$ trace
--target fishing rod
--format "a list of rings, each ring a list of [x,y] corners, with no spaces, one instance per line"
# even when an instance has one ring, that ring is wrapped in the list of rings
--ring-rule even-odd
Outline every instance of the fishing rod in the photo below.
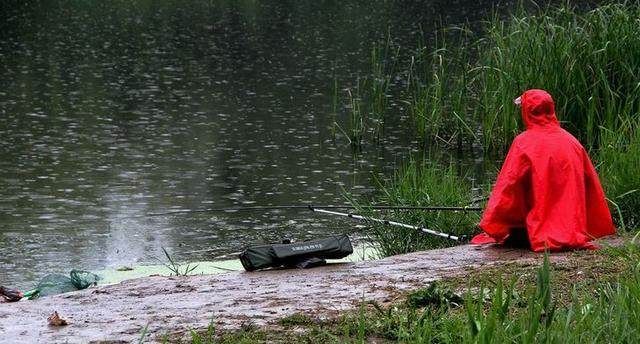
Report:
[[[324,207],[315,207],[311,205],[305,206],[295,206],[296,209],[301,208],[307,209],[315,212],[346,217],[361,220],[381,223],[387,225],[397,226],[421,231],[430,234],[456,241],[465,242],[468,236],[457,236],[442,232],[437,231],[422,227],[414,226],[394,221],[379,219],[355,214],[345,213],[328,210]],[[449,210],[453,210],[450,208],[457,208],[454,210],[482,210],[470,207],[443,207]],[[198,253],[212,251],[217,249],[203,249],[201,250],[189,251],[185,253]],[[356,208],[351,206],[329,206],[332,208]],[[410,209],[416,208],[421,209],[426,207],[408,207]],[[428,207],[431,208],[444,208],[442,207]],[[400,207],[403,209],[408,208],[406,207]],[[381,209],[389,209],[385,207]]]
[[[162,216],[178,214],[213,212],[227,212],[250,211],[278,210],[285,209],[358,209],[358,207],[350,205],[323,205],[319,206],[309,205],[279,205],[277,206],[259,206],[239,207],[219,208],[197,209],[182,209],[158,213],[150,213],[145,216]],[[369,206],[361,208],[377,210],[414,210],[437,211],[481,211],[484,209],[480,207],[465,206],[461,207],[445,206]]]
[[[430,234],[457,241],[466,241],[467,237],[465,236],[457,236],[429,229],[424,227],[420,227],[406,224],[394,221],[387,220],[352,214],[339,212],[308,206],[311,211],[321,213],[352,218],[355,219],[373,222],[381,223],[386,225],[390,225],[397,226],[417,230]]]

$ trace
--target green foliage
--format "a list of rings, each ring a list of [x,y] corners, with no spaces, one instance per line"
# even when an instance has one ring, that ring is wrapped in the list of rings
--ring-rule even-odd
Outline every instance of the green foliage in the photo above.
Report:
[[[522,127],[519,112],[512,102],[522,91],[532,88],[546,89],[554,96],[558,115],[564,126],[589,146],[599,147],[600,125],[614,130],[621,124],[621,120],[638,119],[640,107],[640,26],[637,22],[640,12],[640,7],[632,2],[620,4],[606,5],[585,13],[578,12],[568,5],[543,9],[534,14],[528,14],[522,8],[506,20],[496,16],[487,22],[480,37],[474,37],[468,30],[456,28],[445,30],[437,38],[435,51],[417,50],[410,65],[411,85],[408,95],[409,111],[414,119],[419,136],[434,142],[449,142],[455,138],[468,142],[480,142],[487,152],[502,153]]]
[[[361,148],[367,129],[367,121],[366,114],[362,109],[362,99],[360,95],[360,79],[358,79],[356,85],[353,89],[348,89],[347,92],[349,103],[348,110],[349,108],[349,125],[347,130],[343,129],[336,121],[334,124],[343,134],[348,139],[351,146],[355,149]]]
[[[451,147],[454,141],[461,144],[463,135],[475,136],[474,130],[467,124],[471,120],[468,107],[470,99],[468,93],[469,87],[468,70],[472,68],[470,64],[472,60],[471,51],[468,46],[471,32],[464,28],[453,27],[442,31],[436,37],[436,50],[429,52],[424,46],[419,46],[412,56],[408,74],[410,74],[407,101],[409,114],[413,120],[416,133],[418,138],[425,143],[429,142],[438,146]]]
[[[599,283],[595,291],[579,291],[574,289],[572,302],[562,308],[552,294],[553,282],[549,260],[546,254],[542,265],[537,272],[537,281],[535,287],[525,291],[524,306],[515,302],[515,282],[505,287],[499,279],[487,300],[484,288],[468,292],[464,302],[463,317],[454,309],[428,307],[419,313],[415,309],[391,308],[385,311],[377,311],[378,316],[368,321],[369,333],[406,343],[442,342],[452,343],[611,343],[636,342],[640,331],[640,266],[636,263],[639,255],[636,247],[629,247],[626,253],[629,265],[628,277],[614,283]]]
[[[349,137],[351,145],[358,147],[362,145],[363,137],[366,131],[366,123],[365,115],[361,109],[362,105],[362,101],[359,94],[360,85],[358,81],[357,87],[353,90],[357,93],[352,94],[351,90],[348,90],[349,99],[350,103],[350,118]]]
[[[365,310],[364,306],[364,302],[359,309],[359,310],[357,326],[357,342],[360,343],[364,344],[366,339],[366,333],[367,327]]]
[[[357,316],[347,316],[337,325],[343,328],[341,342],[350,342],[361,343],[372,342],[375,337],[381,342],[391,341],[405,343],[428,343],[434,341],[456,343],[455,337],[462,332],[464,323],[461,318],[448,317],[444,308],[431,308],[419,309],[393,306],[385,308],[375,303],[369,303],[374,309],[366,309],[364,302],[360,308]],[[350,341],[353,336],[355,340]]]
[[[334,142],[336,138],[336,130],[338,125],[336,121],[337,119],[339,101],[338,90],[338,81],[337,76],[335,72],[335,64],[334,67],[334,71],[332,89],[332,122],[330,128],[331,135]]]
[[[619,213],[618,224],[622,227],[637,228],[640,224],[640,125],[637,120],[621,120],[622,124],[616,130],[611,130],[603,128],[601,133],[602,145],[599,151],[598,160],[600,161],[599,170],[606,193],[614,206],[613,214]]]
[[[371,49],[370,58],[371,74],[364,77],[358,77],[355,85],[347,90],[348,127],[343,128],[334,121],[334,125],[349,141],[352,147],[358,149],[364,144],[367,138],[379,143],[383,136],[389,102],[392,80],[397,72],[396,68],[400,47],[394,45],[389,34],[383,43],[374,43]],[[334,78],[333,95],[333,112],[337,113],[338,96],[337,91],[337,82]]]
[[[187,276],[193,272],[198,266],[198,264],[193,265],[192,263],[187,263],[183,268],[183,264],[177,262],[168,252],[163,246],[162,250],[167,260],[167,262],[160,261],[166,268],[170,270],[171,275],[180,276]]]
[[[139,341],[138,339],[138,344],[140,344],[144,343],[144,341],[148,333],[148,325],[149,327],[148,323],[142,330],[140,336]]]
[[[463,207],[469,204],[471,200],[471,189],[464,177],[458,177],[452,165],[442,169],[436,163],[411,161],[402,171],[398,172],[392,180],[381,187],[381,196],[376,200],[383,204],[419,206],[458,206]],[[387,256],[421,250],[454,245],[455,241],[424,233],[417,230],[372,223],[366,234],[378,249],[380,255]],[[430,229],[455,235],[471,235],[475,230],[475,224],[478,220],[478,214],[474,212],[456,211],[409,211],[403,210],[389,212],[386,216],[396,221],[408,224],[425,227]]]
[[[388,106],[388,101],[392,77],[396,70],[395,65],[397,61],[400,47],[394,47],[391,40],[391,35],[387,34],[387,40],[382,44],[374,44],[371,51],[371,62],[372,74],[368,83],[368,94],[371,114],[370,119],[374,138],[377,142],[380,140],[384,130],[386,113]]]
[[[545,255],[543,266],[538,270],[536,289],[530,292],[527,303],[527,309],[523,312],[510,313],[514,292],[514,281],[505,290],[501,279],[497,284],[490,299],[488,311],[486,311],[481,297],[473,298],[468,296],[465,304],[468,320],[470,338],[479,343],[487,343],[508,342],[518,337],[522,343],[534,343],[541,324],[546,327],[550,325],[553,320],[555,306],[552,302],[550,280],[550,270],[548,256]],[[481,293],[485,292],[481,288]]]
[[[299,313],[295,313],[293,314],[280,319],[279,323],[284,326],[310,325],[314,323],[314,319],[309,316],[305,314]]]
[[[489,149],[497,149],[496,143],[509,143],[518,130],[515,120],[518,116],[511,102],[522,90],[530,88],[544,88],[554,95],[559,118],[567,128],[590,146],[598,147],[600,127],[617,128],[621,119],[637,117],[640,106],[640,85],[638,81],[640,66],[640,26],[637,22],[640,8],[631,3],[600,6],[586,13],[580,13],[566,5],[562,7],[550,7],[535,15],[527,15],[522,10],[506,22],[496,17],[489,23],[487,37],[479,45],[480,54],[478,81],[479,110],[477,116],[481,121],[485,140],[484,145]]]
[[[211,322],[208,327],[206,331],[203,332],[191,331],[191,344],[212,344],[217,343],[215,331],[215,326],[213,322]]]
[[[628,252],[630,278],[614,283],[600,283],[594,295],[581,293],[574,289],[572,302],[566,307],[558,307],[558,301],[552,297],[552,281],[549,261],[546,255],[542,266],[537,273],[537,281],[535,289],[528,292],[525,310],[512,309],[509,304],[509,298],[504,299],[503,295],[512,295],[509,291],[503,294],[501,282],[495,289],[488,309],[475,299],[468,298],[465,304],[470,328],[469,335],[463,342],[492,343],[516,342],[523,343],[577,343],[590,342],[594,343],[629,342],[637,341],[640,322],[637,317],[640,308],[640,272],[636,263],[638,257],[637,248],[631,248]]]
[[[432,307],[430,308],[451,307],[457,307],[462,304],[463,300],[460,296],[449,289],[435,282],[433,282],[426,288],[419,289],[409,294],[406,301],[408,307],[415,308]]]

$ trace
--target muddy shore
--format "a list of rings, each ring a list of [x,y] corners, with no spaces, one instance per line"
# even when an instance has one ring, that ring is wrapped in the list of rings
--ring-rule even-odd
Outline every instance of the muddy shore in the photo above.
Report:
[[[28,301],[0,305],[0,337],[4,343],[68,343],[106,342],[113,343],[137,342],[146,327],[146,338],[150,343],[164,335],[179,336],[191,330],[205,330],[212,321],[217,328],[235,329],[245,325],[269,326],[277,323],[278,319],[296,313],[305,313],[321,318],[333,317],[346,310],[354,309],[364,300],[374,300],[380,303],[391,303],[400,295],[410,290],[425,286],[434,280],[462,275],[470,269],[510,261],[528,265],[540,262],[543,256],[523,250],[494,247],[477,247],[466,245],[451,248],[406,254],[375,261],[335,264],[308,270],[282,270],[247,273],[243,272],[182,277],[155,276],[130,280],[121,283]],[[47,325],[47,319],[55,310],[70,323],[66,326],[54,327]],[[553,254],[551,260],[564,260],[565,254]]]

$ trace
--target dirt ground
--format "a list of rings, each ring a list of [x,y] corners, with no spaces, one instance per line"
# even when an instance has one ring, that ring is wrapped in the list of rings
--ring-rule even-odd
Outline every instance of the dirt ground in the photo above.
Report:
[[[0,337],[3,343],[121,343],[137,342],[146,330],[145,342],[151,342],[165,335],[179,336],[193,330],[204,330],[213,322],[217,328],[233,329],[248,325],[267,326],[277,323],[278,319],[297,313],[311,314],[317,318],[331,318],[346,310],[353,310],[363,301],[374,301],[383,304],[392,302],[402,294],[440,279],[462,277],[470,270],[485,265],[493,265],[508,262],[530,265],[540,263],[543,256],[525,250],[494,247],[477,247],[467,245],[395,256],[380,260],[338,264],[306,270],[283,270],[256,272],[237,272],[214,275],[202,275],[183,277],[166,277],[156,276],[129,280],[121,283],[28,301],[0,304]],[[70,324],[56,328],[48,325],[47,318],[55,311]],[[560,262],[567,259],[568,254],[559,253],[551,256],[551,261]]]

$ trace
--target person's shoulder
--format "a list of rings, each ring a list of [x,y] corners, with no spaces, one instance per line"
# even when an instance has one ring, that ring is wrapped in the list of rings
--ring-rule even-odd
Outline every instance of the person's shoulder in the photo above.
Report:
[[[559,142],[565,141],[565,139],[558,140],[557,134],[560,133],[560,135],[564,136],[564,134],[560,132],[553,132],[542,130],[526,130],[521,133],[514,138],[512,145],[512,147],[516,147],[516,148],[527,152],[544,148],[548,148],[552,142],[558,143]]]
[[[512,146],[521,148],[529,145],[533,142],[534,143],[537,141],[535,132],[528,130],[526,130],[517,135],[512,142]]]
[[[582,148],[584,151],[584,147],[583,146],[575,136],[568,131],[563,128],[560,128],[560,130],[562,134],[566,139],[567,140],[576,146]]]
[[[565,135],[570,138],[576,141],[578,141],[576,137],[570,132],[567,130],[563,128],[559,128],[560,132],[564,135]]]
[[[515,143],[520,143],[527,140],[531,135],[531,132],[529,131],[524,131],[522,132],[516,136],[512,142]]]

